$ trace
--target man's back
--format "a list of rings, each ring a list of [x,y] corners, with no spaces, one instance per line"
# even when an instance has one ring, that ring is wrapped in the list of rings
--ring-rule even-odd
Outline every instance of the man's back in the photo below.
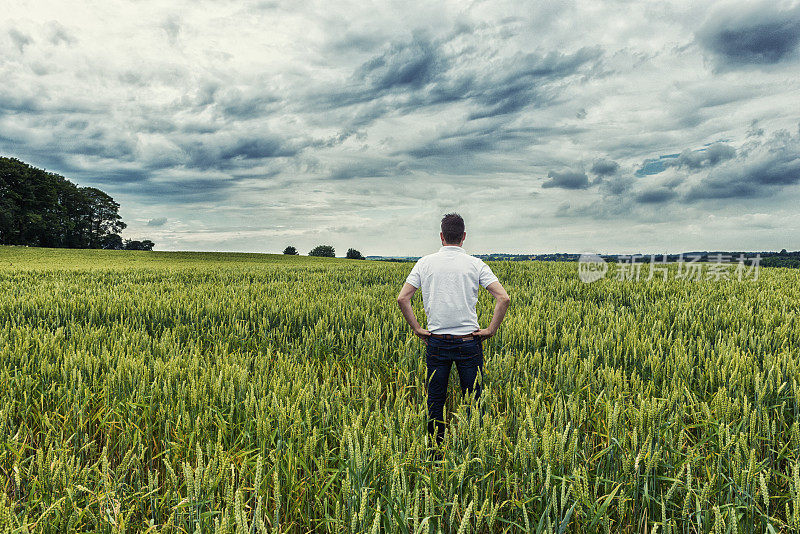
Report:
[[[455,361],[463,394],[474,393],[476,399],[480,398],[481,387],[477,374],[483,372],[483,341],[492,337],[500,326],[510,302],[509,296],[489,267],[480,259],[467,255],[461,246],[466,236],[463,218],[459,214],[451,213],[444,216],[440,235],[442,246],[438,252],[422,257],[413,267],[397,297],[397,302],[404,317],[415,333],[426,344],[426,383],[428,387],[428,432],[436,437],[436,443],[440,444],[444,438],[444,408],[451,365]],[[486,329],[479,329],[475,308],[480,285],[484,286],[496,300],[490,324]],[[418,288],[422,288],[423,302],[428,319],[427,330],[421,327],[412,309],[411,300]]]
[[[485,287],[498,280],[489,267],[480,259],[469,255],[459,246],[446,245],[441,247],[439,251],[420,258],[405,281],[422,291],[424,308],[428,319],[427,329],[432,333],[462,335],[468,334],[479,329],[477,316],[475,308],[478,298],[479,285]]]

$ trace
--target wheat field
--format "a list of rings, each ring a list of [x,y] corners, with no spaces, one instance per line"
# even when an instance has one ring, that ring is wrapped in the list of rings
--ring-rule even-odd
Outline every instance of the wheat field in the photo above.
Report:
[[[211,533],[292,532],[381,532],[404,533],[532,532],[764,533],[800,531],[800,272],[787,269],[762,269],[757,280],[700,281],[678,280],[622,281],[609,278],[590,284],[580,283],[575,263],[489,262],[513,299],[499,334],[484,343],[483,419],[460,395],[454,370],[446,409],[448,424],[441,462],[429,459],[426,425],[424,346],[407,327],[394,300],[412,264],[250,254],[85,251],[0,247],[0,533],[119,532]],[[477,307],[482,326],[487,325],[494,302],[483,289]],[[421,299],[416,295],[413,308],[424,322]]]

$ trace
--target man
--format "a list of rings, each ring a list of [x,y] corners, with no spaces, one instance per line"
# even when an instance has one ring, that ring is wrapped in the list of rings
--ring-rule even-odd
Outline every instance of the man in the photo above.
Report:
[[[424,256],[415,264],[397,298],[398,305],[415,334],[426,343],[426,357],[428,392],[428,432],[433,436],[435,424],[436,444],[440,444],[444,437],[444,408],[451,365],[455,361],[463,394],[474,392],[476,400],[480,395],[481,385],[475,381],[479,370],[483,379],[483,356],[482,341],[494,335],[502,322],[511,299],[488,265],[478,258],[467,254],[462,246],[466,236],[464,221],[460,215],[452,213],[445,215],[441,222],[441,247],[438,252]],[[480,329],[475,308],[478,298],[479,286],[485,287],[496,299],[493,316],[487,329]],[[411,307],[412,296],[418,288],[422,288],[423,304],[427,319],[427,330],[421,327]]]

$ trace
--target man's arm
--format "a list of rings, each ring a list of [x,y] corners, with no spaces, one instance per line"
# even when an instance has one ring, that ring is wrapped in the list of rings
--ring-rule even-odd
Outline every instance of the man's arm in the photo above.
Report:
[[[492,294],[496,301],[491,321],[489,327],[485,329],[479,329],[473,333],[485,339],[492,337],[497,331],[505,316],[507,310],[510,304],[510,298],[506,291],[499,281],[494,281],[485,288]]]
[[[417,319],[413,311],[411,304],[411,299],[417,288],[408,283],[405,282],[397,298],[398,304],[405,319],[412,328],[415,334],[427,343],[427,337],[431,333],[427,330],[422,328]]]

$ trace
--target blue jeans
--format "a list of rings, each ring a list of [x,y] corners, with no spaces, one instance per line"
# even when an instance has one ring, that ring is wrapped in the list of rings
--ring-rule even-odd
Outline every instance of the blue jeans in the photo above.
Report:
[[[449,340],[427,337],[426,356],[428,395],[427,399],[428,413],[428,431],[433,437],[435,425],[436,444],[440,444],[444,437],[444,406],[447,394],[448,381],[452,363],[455,362],[459,376],[462,394],[470,393],[474,391],[476,400],[481,394],[481,384],[475,380],[479,371],[483,381],[483,353],[482,342],[476,338],[472,340]]]

